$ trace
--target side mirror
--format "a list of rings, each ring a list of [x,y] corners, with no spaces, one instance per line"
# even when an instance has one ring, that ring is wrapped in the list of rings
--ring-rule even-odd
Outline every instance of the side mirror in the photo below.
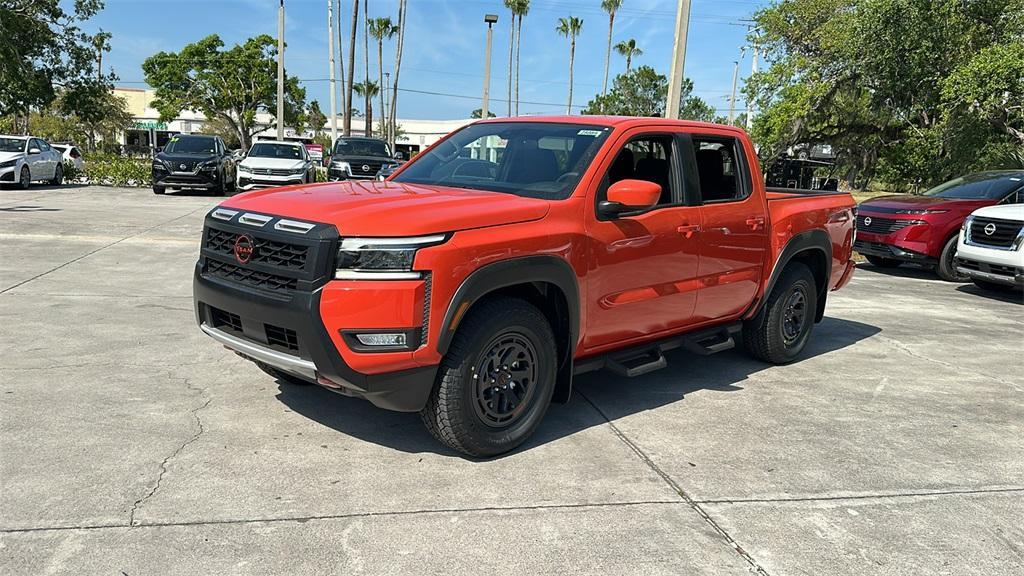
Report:
[[[623,213],[647,210],[656,206],[661,196],[662,189],[659,184],[643,180],[625,179],[612,184],[607,191],[607,200],[600,202],[598,207],[601,213],[612,216],[618,215]]]
[[[405,159],[405,157],[404,153],[400,151],[396,151],[393,156],[394,159],[397,160],[401,161]]]
[[[28,151],[29,154],[37,154],[41,153],[41,149],[34,147],[32,149],[31,147]]]

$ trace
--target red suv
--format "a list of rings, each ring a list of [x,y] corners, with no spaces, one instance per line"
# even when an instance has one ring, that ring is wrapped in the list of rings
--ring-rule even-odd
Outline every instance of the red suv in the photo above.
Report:
[[[959,231],[967,216],[978,208],[1003,203],[1018,203],[1024,200],[1024,170],[980,172],[954,179],[929,190],[920,195],[893,195],[871,199],[861,204],[858,211],[855,250],[865,256],[871,264],[885,268],[898,267],[904,262],[915,262],[934,268],[941,278],[948,281],[967,281],[969,278],[957,272],[954,262]]]

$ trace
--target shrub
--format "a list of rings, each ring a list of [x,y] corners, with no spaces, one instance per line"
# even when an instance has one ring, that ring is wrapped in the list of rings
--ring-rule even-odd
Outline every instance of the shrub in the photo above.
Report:
[[[151,185],[151,161],[147,159],[127,158],[123,156],[92,154],[86,160],[83,172],[86,182],[93,185],[145,187]]]

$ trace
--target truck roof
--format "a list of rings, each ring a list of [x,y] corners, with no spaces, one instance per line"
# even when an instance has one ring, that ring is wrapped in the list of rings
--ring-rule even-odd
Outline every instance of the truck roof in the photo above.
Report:
[[[731,130],[737,132],[743,132],[739,127],[688,120],[667,119],[660,117],[643,117],[600,115],[563,115],[537,116],[531,115],[527,116],[481,119],[475,123],[516,122],[540,122],[595,125],[618,127],[626,127],[652,125],[670,125],[693,128],[711,128]]]

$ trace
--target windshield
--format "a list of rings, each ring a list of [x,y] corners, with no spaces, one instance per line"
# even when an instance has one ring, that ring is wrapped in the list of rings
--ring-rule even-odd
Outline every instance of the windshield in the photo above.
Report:
[[[299,147],[292,145],[283,144],[257,143],[252,146],[248,156],[251,157],[272,158],[302,160],[301,152]]]
[[[1015,173],[1003,174],[981,173],[958,178],[942,184],[925,192],[925,196],[954,199],[999,200],[1024,183],[1024,174]]]
[[[13,138],[0,138],[0,152],[22,152],[25,145],[25,140]]]
[[[183,154],[215,154],[215,139],[206,137],[175,136],[174,135],[164,149],[165,152]]]
[[[509,193],[529,197],[556,200],[568,198],[610,131],[608,127],[590,125],[535,122],[497,122],[471,125],[457,132],[434,148],[413,160],[393,181],[420,184],[432,184]]]
[[[347,156],[364,156],[391,157],[388,146],[385,142],[377,140],[347,139],[339,139],[336,143],[333,154]]]

